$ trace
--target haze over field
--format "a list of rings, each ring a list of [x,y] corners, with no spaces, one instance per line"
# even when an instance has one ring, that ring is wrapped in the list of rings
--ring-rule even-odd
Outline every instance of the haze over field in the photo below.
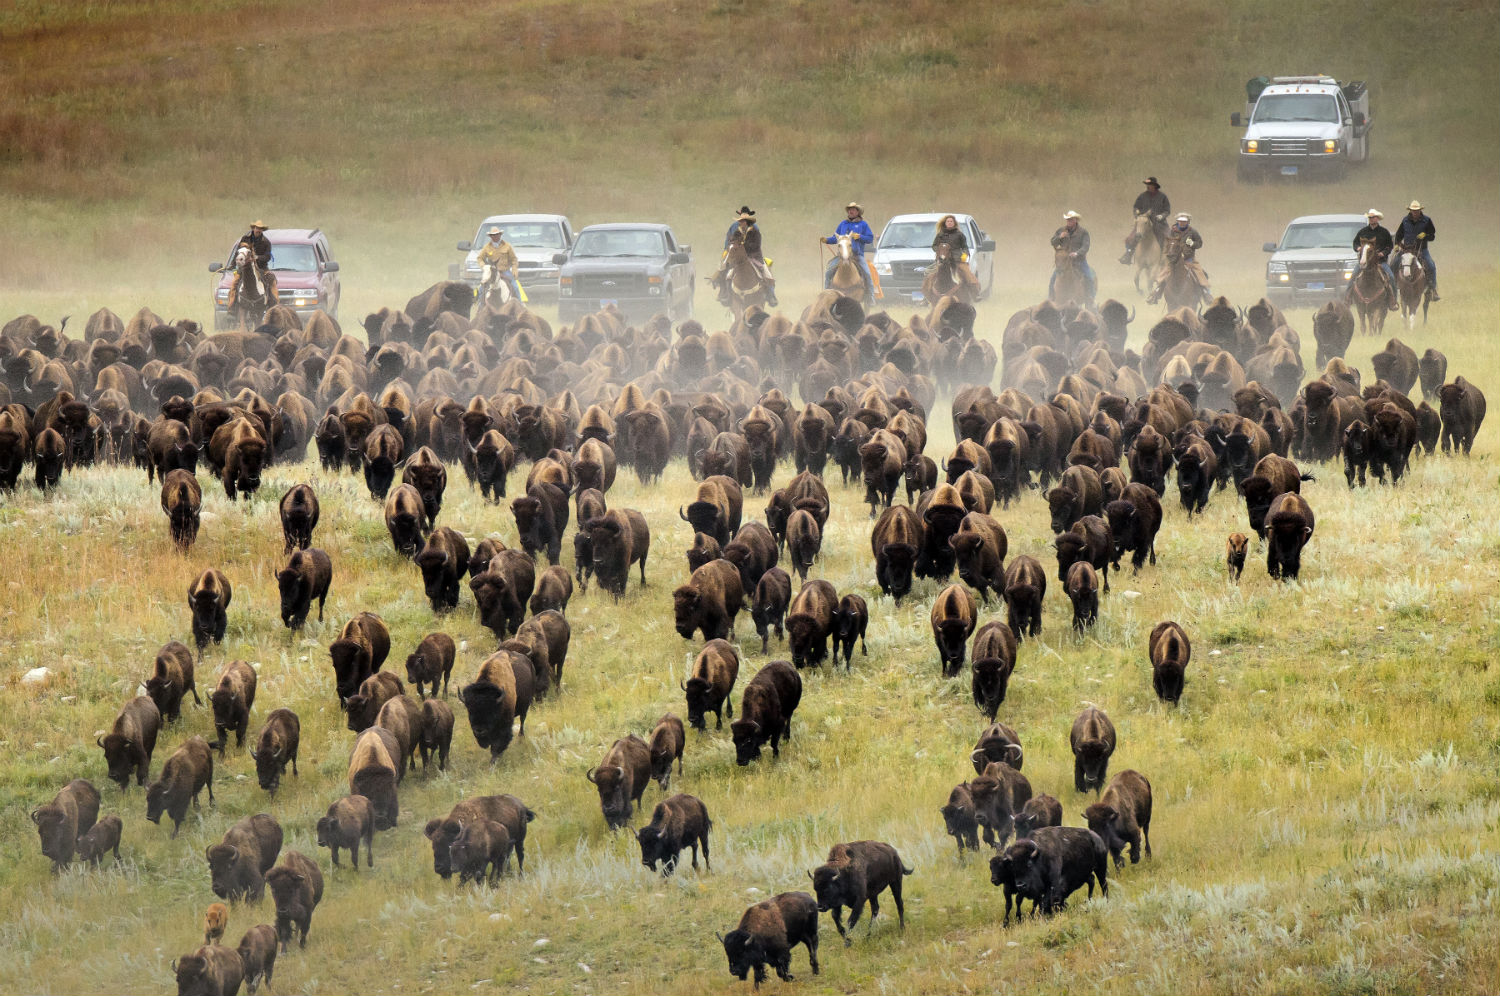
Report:
[[[436,629],[460,642],[452,688],[469,683],[494,645],[465,583],[456,612],[435,616],[414,567],[396,555],[361,475],[278,461],[253,501],[232,505],[204,463],[202,534],[186,556],[171,549],[157,485],[132,466],[69,471],[53,494],[38,493],[29,466],[0,508],[0,993],[171,992],[171,960],[198,947],[211,888],[204,853],[240,817],[268,810],[326,878],[310,939],[278,960],[272,992],[744,993],[715,939],[754,901],[799,888],[837,840],[890,840],[910,867],[904,933],[889,902],[846,950],[824,914],[819,976],[800,949],[768,993],[1492,993],[1500,990],[1500,542],[1499,427],[1492,412],[1469,458],[1419,457],[1400,487],[1346,488],[1340,462],[1301,462],[1318,525],[1297,583],[1274,582],[1255,539],[1242,582],[1225,580],[1224,537],[1247,529],[1244,502],[1227,488],[1190,521],[1169,482],[1156,565],[1113,573],[1096,628],[1075,637],[1040,493],[996,509],[1014,556],[1037,556],[1051,581],[1041,638],[1024,641],[1000,717],[1023,736],[1026,776],[1077,826],[1093,796],[1073,792],[1069,723],[1090,702],[1108,710],[1120,733],[1111,772],[1138,768],[1154,786],[1153,858],[1110,873],[1110,894],[1007,929],[983,853],[959,857],[939,815],[984,723],[963,677],[941,679],[927,615],[943,584],[922,579],[898,605],[876,585],[863,487],[826,468],[832,507],[813,574],[870,601],[869,656],[807,672],[794,738],[779,758],[738,767],[728,732],[688,733],[684,770],[670,788],[702,797],[714,821],[712,871],[647,872],[633,836],[607,832],[588,771],[613,741],[685,708],[679,683],[702,643],[672,630],[672,599],[693,534],[677,513],[696,485],[680,457],[651,485],[622,466],[608,505],[642,511],[653,535],[647,584],[614,601],[594,585],[569,603],[572,642],[561,693],[543,701],[493,768],[455,694],[452,766],[402,782],[399,826],[375,837],[373,869],[332,869],[313,827],[345,787],[350,734],[333,692],[328,645],[356,612],[377,611],[391,627],[390,671]],[[1082,212],[1101,289],[1137,310],[1128,345],[1138,351],[1157,318],[1116,262],[1142,177],[1154,174],[1203,235],[1214,291],[1247,306],[1265,291],[1262,245],[1302,213],[1384,211],[1390,224],[1417,197],[1436,221],[1443,294],[1427,325],[1354,338],[1347,357],[1372,382],[1371,357],[1395,334],[1499,399],[1500,10],[1484,0],[1411,4],[1045,0],[1022,4],[916,0],[651,2],[175,0],[80,3],[19,0],[0,12],[0,323],[28,312],[78,338],[96,308],[211,322],[212,263],[258,216],[274,227],[322,227],[341,265],[343,332],[444,278],[481,217],[500,212],[563,212],[576,226],[622,220],[670,222],[706,277],[737,207],[756,209],[787,316],[797,317],[819,289],[826,235],[856,198],[876,231],[898,212],[971,212],[998,243],[995,296],[980,305],[975,334],[998,347],[1009,315],[1045,297],[1054,230],[1066,208]],[[138,688],[163,642],[190,639],[186,588],[207,567],[221,567],[236,586],[225,639],[197,668],[204,700],[226,661],[253,661],[260,677],[250,736],[282,705],[302,720],[301,772],[269,799],[243,749],[215,763],[216,806],[188,815],[179,838],[144,820],[144,792],[109,783],[95,739]],[[1373,160],[1338,183],[1236,183],[1235,156],[1247,77],[1309,71],[1370,82]],[[488,890],[438,879],[422,825],[466,797],[512,792],[533,809],[525,869]],[[276,499],[301,480],[316,488],[335,576],[325,618],[294,635],[281,626],[275,572],[285,562]],[[124,823],[123,865],[50,874],[28,814],[73,777],[90,778]],[[1160,620],[1180,621],[1194,644],[1182,705],[1169,709],[1152,692],[1147,636]],[[517,545],[511,509],[485,503],[454,463],[439,525]],[[186,736],[213,734],[211,710],[188,705],[160,739],[151,775]],[[736,628],[743,659],[734,704],[757,667],[791,655],[784,640],[762,655],[746,610]],[[927,455],[941,461],[955,446],[946,390],[929,410]],[[276,915],[269,902],[232,908],[226,943]],[[1310,378],[1319,374],[1309,311],[1288,312]],[[700,282],[697,315],[711,332],[731,321]],[[631,825],[640,829],[666,793],[651,786]],[[745,519],[761,519],[765,498],[745,491]],[[510,498],[524,491],[525,460],[510,474]]]

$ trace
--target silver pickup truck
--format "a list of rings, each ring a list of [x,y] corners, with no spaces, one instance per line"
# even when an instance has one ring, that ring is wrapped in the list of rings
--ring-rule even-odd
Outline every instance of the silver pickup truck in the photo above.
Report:
[[[1341,178],[1350,163],[1364,163],[1369,157],[1371,122],[1368,90],[1362,81],[1343,83],[1327,75],[1294,77],[1258,77],[1246,83],[1247,101],[1243,119],[1239,111],[1230,116],[1232,126],[1245,128],[1239,144],[1237,175],[1241,182],[1259,180],[1274,175],[1293,177],[1312,175]]]

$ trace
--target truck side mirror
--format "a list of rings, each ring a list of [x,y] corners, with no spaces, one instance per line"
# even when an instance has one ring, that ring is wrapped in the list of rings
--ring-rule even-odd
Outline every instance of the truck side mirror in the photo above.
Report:
[[[1364,113],[1356,110],[1353,114],[1353,122],[1356,127],[1361,127],[1365,126],[1367,119]]]
[[[1242,127],[1242,115],[1238,112],[1233,112],[1230,116],[1230,122],[1232,126],[1237,128]]]
[[[552,257],[552,263],[557,266],[562,266],[567,262],[568,258],[567,253],[555,253]]]
[[[986,239],[979,244],[978,251],[983,252],[990,252],[992,253],[996,251],[996,242],[992,239]]]
[[[1270,242],[1264,242],[1262,248],[1262,252],[1272,253],[1276,252],[1278,247],[1276,243]]]
[[[340,264],[335,261],[328,261],[321,265],[323,272],[338,272],[340,269]]]
[[[669,264],[674,265],[681,265],[689,263],[691,260],[690,254],[686,252],[676,252],[669,255]]]
[[[472,243],[467,240],[457,242],[456,246],[457,250],[465,252],[471,251],[472,247]]]
[[[208,265],[208,271],[211,273],[219,273],[223,268],[223,264],[219,262],[213,262]]]

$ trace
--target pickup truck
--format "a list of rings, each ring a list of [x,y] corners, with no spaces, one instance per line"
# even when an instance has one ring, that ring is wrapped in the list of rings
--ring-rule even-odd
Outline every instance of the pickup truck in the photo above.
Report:
[[[1362,81],[1343,83],[1329,76],[1255,77],[1246,84],[1247,101],[1243,119],[1239,111],[1230,116],[1231,126],[1246,128],[1239,144],[1237,175],[1242,182],[1259,180],[1276,174],[1292,177],[1316,174],[1334,178],[1342,177],[1349,163],[1363,163],[1369,159],[1371,122],[1368,90]]]
[[[556,253],[551,260],[559,269],[559,320],[567,323],[612,304],[630,321],[642,321],[663,312],[674,322],[692,318],[696,277],[690,246],[680,243],[668,225],[648,223],[595,224],[580,231],[570,251]]]
[[[1297,217],[1288,224],[1279,242],[1265,242],[1262,250],[1272,254],[1266,268],[1266,298],[1279,308],[1314,307],[1344,297],[1357,261],[1352,246],[1356,233],[1367,224],[1365,217],[1357,214],[1328,214]]]
[[[279,304],[293,308],[304,321],[318,310],[336,319],[341,292],[338,262],[334,260],[326,235],[320,229],[269,229],[264,233],[272,246],[270,268],[276,277]],[[219,331],[233,326],[226,310],[233,273],[224,261],[209,264],[210,272],[219,274],[214,300],[214,328]]]
[[[568,217],[555,214],[505,214],[489,216],[482,220],[473,240],[457,242],[457,250],[466,253],[463,263],[449,265],[449,279],[463,281],[477,289],[481,278],[481,268],[477,261],[478,252],[488,240],[487,234],[489,227],[500,227],[504,233],[503,237],[516,253],[518,265],[517,279],[531,302],[556,301],[558,290],[558,268],[551,259],[554,254],[567,251],[573,245],[574,233]]]
[[[946,212],[896,215],[886,223],[876,244],[872,264],[880,279],[883,297],[888,301],[895,298],[916,302],[922,301],[921,291],[928,267],[936,259],[931,247],[938,223]],[[988,297],[992,288],[995,244],[970,214],[954,214],[959,226],[964,233],[970,248],[969,266],[979,282],[981,299]]]

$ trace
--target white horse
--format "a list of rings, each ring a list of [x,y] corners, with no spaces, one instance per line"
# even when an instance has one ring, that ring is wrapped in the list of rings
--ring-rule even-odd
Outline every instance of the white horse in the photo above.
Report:
[[[482,267],[478,295],[479,304],[492,310],[497,310],[509,302],[513,296],[507,281],[500,278],[499,272],[492,263],[485,263]]]

